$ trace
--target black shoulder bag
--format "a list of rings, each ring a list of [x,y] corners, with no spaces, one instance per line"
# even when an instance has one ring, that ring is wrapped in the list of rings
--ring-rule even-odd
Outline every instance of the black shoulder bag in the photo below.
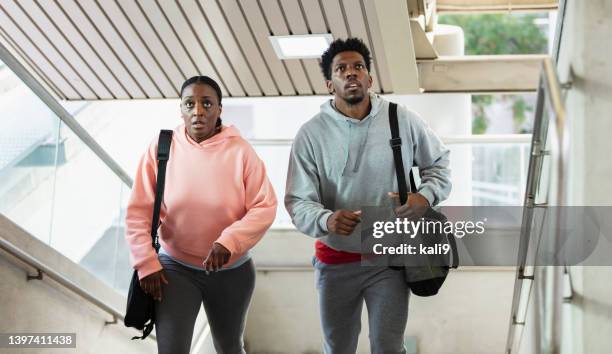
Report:
[[[124,321],[125,326],[132,327],[143,331],[143,335],[134,337],[131,339],[144,339],[150,334],[153,329],[155,321],[155,301],[151,295],[145,293],[140,285],[137,270],[134,270],[129,289],[125,316]],[[160,210],[164,192],[166,168],[169,155],[173,132],[172,130],[161,130],[158,143],[157,156],[158,171],[156,185],[156,191],[151,228],[152,246],[157,254],[160,247],[157,232],[159,226]]]
[[[420,238],[425,245],[430,247],[436,244],[449,244],[452,256],[452,260],[448,255],[425,255],[419,259],[419,266],[409,265],[400,268],[404,273],[407,284],[413,294],[424,297],[436,295],[447,277],[450,268],[458,268],[458,257],[457,246],[453,235],[442,232],[434,229],[430,234],[422,234]],[[407,203],[408,193],[401,150],[402,141],[399,135],[399,129],[397,111],[397,104],[389,103],[389,119],[391,134],[390,144],[393,152],[401,206]],[[422,217],[424,221],[429,221],[440,222],[443,226],[447,219],[443,214],[429,207]],[[413,174],[411,169],[409,176],[410,182],[410,193],[414,193],[417,191]]]

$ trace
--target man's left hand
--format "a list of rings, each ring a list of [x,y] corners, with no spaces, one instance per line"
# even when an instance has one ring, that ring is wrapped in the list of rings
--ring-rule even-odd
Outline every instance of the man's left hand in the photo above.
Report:
[[[216,271],[220,269],[225,264],[229,261],[231,255],[230,251],[219,243],[215,242],[212,247],[207,257],[203,262],[203,266],[206,271]]]
[[[412,219],[417,219],[424,215],[426,211],[430,206],[429,202],[422,194],[418,193],[408,193],[407,201],[406,204],[400,206],[394,209],[397,217]],[[399,199],[399,193],[393,192],[388,194],[392,198]]]

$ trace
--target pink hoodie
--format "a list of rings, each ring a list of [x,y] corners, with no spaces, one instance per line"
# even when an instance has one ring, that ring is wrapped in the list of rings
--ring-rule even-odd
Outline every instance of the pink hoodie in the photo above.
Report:
[[[161,225],[159,230],[160,244],[169,255],[181,261],[201,267],[214,242],[218,242],[231,252],[230,265],[242,256],[260,240],[275,218],[277,202],[273,188],[266,175],[265,166],[249,143],[242,138],[236,128],[223,126],[222,131],[199,144],[189,137],[184,125],[179,125],[174,132],[166,175],[165,191],[160,215]],[[156,154],[158,138],[156,138],[140,161],[128,205],[126,219],[126,238],[131,251],[131,262],[141,278],[163,269],[151,244],[150,231],[157,170]]]

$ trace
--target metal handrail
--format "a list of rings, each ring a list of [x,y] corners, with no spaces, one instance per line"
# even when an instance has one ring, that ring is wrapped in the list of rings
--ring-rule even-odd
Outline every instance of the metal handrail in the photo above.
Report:
[[[0,237],[0,248],[6,252],[37,271],[36,275],[27,275],[27,280],[42,280],[45,275],[59,284],[111,315],[113,319],[110,321],[105,321],[105,325],[117,324],[119,321],[123,321],[125,317],[122,311],[118,310],[90,292],[84,289],[66,277],[39,260],[25,252],[4,238]],[[210,334],[210,327],[207,320],[198,336],[198,340],[202,340]],[[151,333],[147,338],[156,340],[156,333]]]
[[[536,108],[536,112],[530,159],[529,164],[522,223],[520,237],[517,265],[517,277],[515,282],[506,352],[512,353],[516,330],[516,326],[521,326],[525,324],[518,312],[522,301],[527,301],[531,294],[534,277],[525,275],[525,267],[527,263],[528,252],[537,241],[531,238],[531,226],[536,205],[535,201],[542,172],[543,160],[548,155],[545,150],[549,122],[544,119],[544,113],[547,107],[551,108],[556,119],[553,123],[556,129],[556,135],[562,151],[565,134],[565,112],[562,102],[561,89],[553,62],[550,58],[543,61]],[[527,300],[521,296],[524,281],[529,279]],[[563,181],[564,168],[563,159],[560,159],[559,168],[557,172],[561,181]],[[563,183],[558,183],[557,197],[563,201]]]
[[[106,321],[105,324],[112,324],[117,323],[117,320],[123,321],[124,317],[123,313],[81,287],[72,281],[37,259],[26,253],[10,242],[0,237],[0,248],[1,248],[21,261],[36,269],[38,274],[36,276],[28,275],[28,279],[42,279],[45,274],[47,276],[60,284],[108,313],[113,317],[113,321]]]
[[[461,144],[527,144],[532,142],[532,134],[504,134],[502,135],[490,134],[484,135],[455,135],[441,136],[440,139],[444,144],[452,145]],[[293,139],[248,139],[249,143],[254,146],[291,146],[293,142]]]
[[[536,12],[553,11],[557,9],[558,5],[553,2],[531,2],[506,0],[504,1],[479,1],[472,4],[470,2],[462,1],[463,2],[439,0],[436,5],[438,14],[449,13],[465,13],[484,12],[489,13],[504,12]]]
[[[543,158],[546,154],[544,149],[548,127],[548,122],[542,121],[545,107],[545,94],[548,89],[551,107],[558,113],[556,125],[559,143],[563,145],[565,134],[565,114],[562,103],[561,88],[557,76],[555,67],[558,62],[563,34],[566,10],[566,0],[559,0],[558,18],[552,53],[552,60],[544,60],[543,68],[538,91],[532,146],[532,157],[529,163],[527,184],[525,194],[525,208],[523,214],[523,223],[521,229],[521,239],[519,245],[517,276],[515,283],[507,342],[506,353],[511,354],[516,333],[516,326],[524,325],[524,322],[517,321],[518,312],[521,301],[521,292],[524,280],[534,280],[534,275],[525,276],[525,265],[530,242],[531,224],[533,220],[533,211],[537,189],[541,175]],[[530,282],[528,289],[525,309],[525,315],[527,312],[527,305],[534,282]],[[559,193],[563,194],[563,184],[558,183]],[[573,294],[571,277],[568,272],[570,290]],[[563,173],[563,165],[559,164],[559,172]],[[571,299],[571,295],[567,298]]]

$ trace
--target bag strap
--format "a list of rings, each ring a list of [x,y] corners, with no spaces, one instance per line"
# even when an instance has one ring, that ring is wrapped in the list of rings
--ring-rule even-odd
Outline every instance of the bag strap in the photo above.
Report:
[[[410,181],[410,185],[407,186],[406,181],[401,149],[402,141],[399,135],[399,128],[397,112],[397,103],[389,102],[389,120],[391,135],[390,143],[393,153],[400,200],[401,206],[407,203],[408,190],[412,193],[416,192],[416,187],[412,169],[410,169],[409,177]]]
[[[407,200],[407,190],[402,158],[401,147],[402,142],[399,136],[399,129],[397,111],[397,104],[390,102],[389,105],[389,120],[392,138],[390,141],[391,146],[394,155],[395,167],[398,184],[401,205],[405,204]],[[446,235],[451,247],[452,259],[451,268],[458,268],[459,259],[457,245],[453,235]],[[416,192],[416,186],[412,170],[411,168],[409,175],[410,181],[410,192],[412,193]]]
[[[157,163],[158,169],[156,184],[156,189],[151,228],[152,245],[156,252],[159,252],[160,247],[157,232],[160,224],[159,220],[160,216],[161,205],[163,198],[165,183],[166,168],[169,156],[173,132],[172,130],[161,130],[159,136],[157,154]]]

